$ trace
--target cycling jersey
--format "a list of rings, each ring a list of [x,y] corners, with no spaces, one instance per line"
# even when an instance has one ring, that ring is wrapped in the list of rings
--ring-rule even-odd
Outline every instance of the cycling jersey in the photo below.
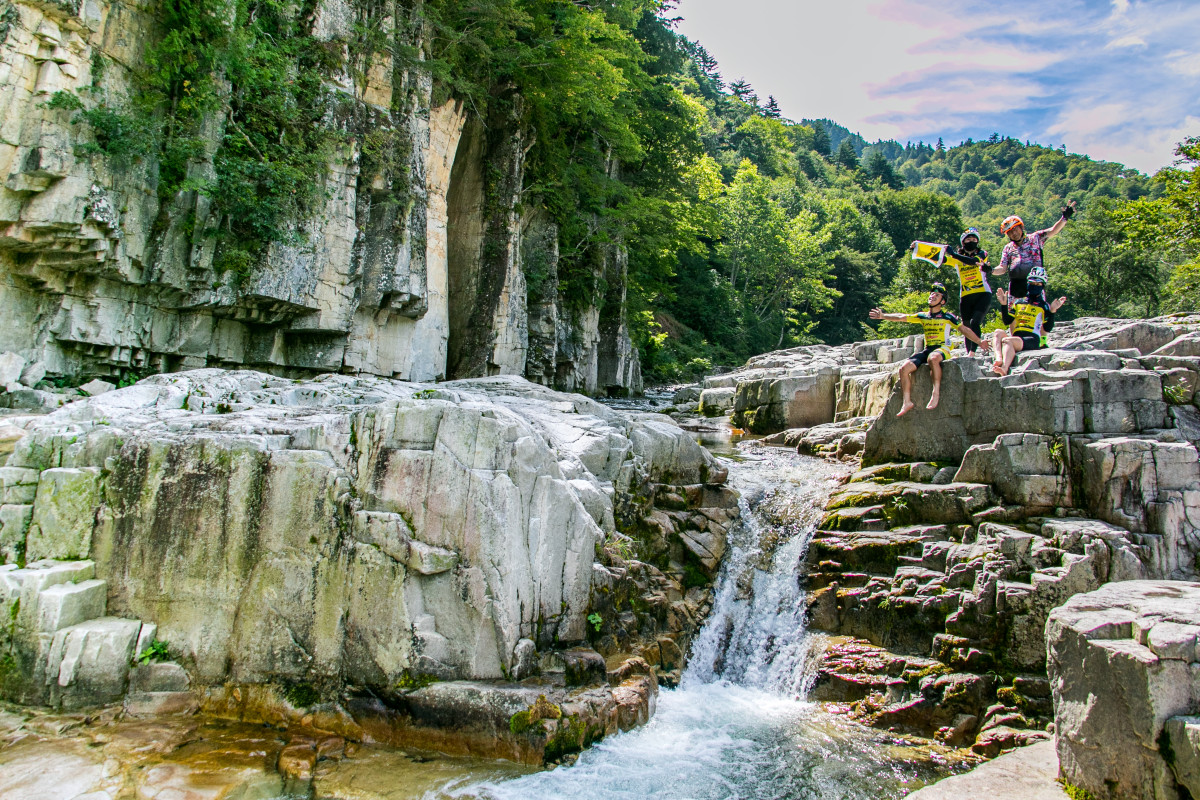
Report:
[[[947,264],[954,268],[958,274],[960,283],[960,297],[991,291],[986,275],[988,260],[986,251],[979,251],[979,256],[968,255],[945,245],[917,241],[911,255],[914,260],[921,260],[936,266]]]
[[[999,266],[1007,271],[1010,277],[1009,291],[1014,298],[1023,297],[1027,291],[1026,278],[1034,267],[1044,267],[1043,252],[1043,245],[1050,228],[1027,234],[1020,243],[1008,242],[1003,250]]]
[[[1001,309],[1002,318],[1006,324],[1015,324],[1013,328],[1013,334],[1030,334],[1038,338],[1041,344],[1045,347],[1045,333],[1052,330],[1054,326],[1054,315],[1048,306],[1028,302],[1025,298],[1021,298],[1013,305],[1011,312],[1006,308]]]
[[[905,316],[904,321],[922,325],[924,332],[926,348],[935,348],[949,345],[952,331],[957,330],[961,323],[958,317],[947,311],[932,312],[922,312]]]
[[[992,292],[987,276],[988,257],[986,251],[980,251],[980,256],[976,257],[955,251],[954,248],[949,248],[944,262],[953,267],[958,273],[960,284],[960,297],[966,297],[975,294]]]

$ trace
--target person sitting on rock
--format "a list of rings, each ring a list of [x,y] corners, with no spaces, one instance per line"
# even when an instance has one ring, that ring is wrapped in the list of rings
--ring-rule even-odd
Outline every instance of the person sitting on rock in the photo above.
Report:
[[[1041,349],[1046,346],[1045,334],[1054,328],[1054,314],[1066,303],[1066,297],[1061,297],[1048,305],[1045,298],[1047,275],[1042,267],[1036,267],[1027,275],[1027,296],[1014,299],[1010,308],[1004,289],[997,290],[997,296],[1001,303],[1002,320],[1010,326],[1008,331],[998,330],[993,333],[993,348],[997,359],[992,368],[993,373],[1002,377],[1007,375],[1018,353]]]
[[[960,237],[960,246],[958,250],[948,245],[913,242],[909,247],[914,259],[923,260],[937,267],[948,264],[957,271],[960,282],[960,311],[962,322],[978,336],[982,337],[982,327],[991,304],[992,290],[987,278],[989,264],[987,251],[979,248],[980,238],[979,230],[971,226]],[[978,345],[968,339],[965,346],[968,354],[974,353]]]
[[[989,345],[951,313],[945,310],[947,291],[942,283],[934,282],[928,298],[929,311],[913,314],[886,313],[877,307],[869,312],[870,319],[906,322],[923,325],[926,347],[906,360],[900,370],[903,399],[902,407],[896,416],[903,416],[913,409],[914,405],[911,398],[912,377],[917,368],[926,363],[930,366],[933,384],[930,401],[925,408],[932,410],[937,407],[940,397],[941,367],[942,362],[951,358],[952,343],[950,338],[953,328],[957,328],[965,337],[986,349]]]
[[[1034,268],[1044,268],[1043,247],[1044,242],[1060,232],[1071,218],[1075,210],[1075,201],[1071,200],[1062,209],[1062,216],[1052,227],[1031,233],[1026,234],[1023,220],[1017,216],[1007,217],[1001,225],[1001,233],[1007,236],[1009,241],[1005,246],[999,263],[992,273],[995,277],[1009,273],[1009,287],[1008,292],[1011,302],[1026,296],[1027,277]]]

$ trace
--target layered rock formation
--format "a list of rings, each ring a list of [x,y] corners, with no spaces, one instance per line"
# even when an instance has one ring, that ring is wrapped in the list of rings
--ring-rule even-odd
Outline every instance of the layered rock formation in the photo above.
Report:
[[[831,499],[806,556],[811,626],[845,637],[826,652],[812,697],[837,702],[873,724],[973,746],[986,755],[1041,737],[1054,712],[1043,633],[1053,608],[1112,582],[1151,579],[1194,580],[1200,571],[1200,415],[1194,402],[1200,375],[1200,316],[1192,314],[1147,321],[1080,320],[1055,329],[1055,348],[1024,355],[1009,377],[993,378],[978,360],[960,357],[944,365],[941,404],[933,412],[923,408],[931,392],[928,370],[918,371],[913,389],[918,409],[897,420],[900,396],[891,365],[910,354],[913,342],[870,342],[839,348],[800,348],[757,358],[743,370],[713,379],[702,394],[709,405],[730,404],[735,423],[766,432],[804,418],[805,427],[791,428],[767,439],[804,453],[866,464]]]
[[[12,564],[1,574],[16,625],[4,634],[9,663],[3,691],[12,699],[72,707],[119,700],[129,687],[128,663],[157,635],[185,668],[196,698],[213,710],[250,719],[290,718],[317,701],[341,703],[328,725],[352,737],[372,720],[400,720],[392,727],[433,729],[452,720],[440,701],[455,680],[515,681],[539,674],[551,683],[479,707],[480,729],[506,743],[496,753],[529,760],[580,746],[649,716],[656,684],[649,668],[620,667],[610,676],[602,656],[589,649],[570,655],[591,639],[603,653],[645,653],[647,662],[671,670],[698,624],[737,504],[713,458],[666,417],[617,413],[578,395],[562,395],[519,379],[499,377],[426,386],[383,379],[329,375],[305,383],[247,371],[205,370],[153,377],[40,417],[9,418],[25,431],[2,469],[5,549]],[[540,718],[516,731],[504,726],[541,693],[555,706],[591,709]],[[550,692],[600,684],[608,701]],[[279,693],[300,685],[309,702],[282,702]]]
[[[1046,634],[1054,696],[1057,749],[1063,779],[1102,799],[1167,800],[1200,795],[1200,653],[1196,650],[1200,629],[1200,583],[1132,581],[1112,584],[1072,599],[1052,612]]]
[[[557,231],[538,215],[520,213],[526,136],[516,118],[479,119],[455,102],[436,105],[429,71],[393,62],[392,52],[424,51],[420,3],[375,5],[329,0],[316,3],[304,23],[337,63],[325,77],[331,124],[344,134],[319,182],[321,201],[308,219],[295,219],[293,242],[275,244],[240,278],[222,267],[212,233],[226,223],[204,193],[187,189],[162,198],[157,153],[123,161],[97,151],[97,134],[78,112],[102,102],[119,108],[130,104],[149,47],[163,35],[155,9],[135,2],[6,3],[0,48],[0,294],[0,353],[14,353],[52,378],[104,375],[125,377],[209,366],[252,367],[278,374],[303,375],[333,371],[422,380],[512,374],[583,393],[640,391],[640,371],[624,320],[624,253],[618,245],[598,248],[592,260],[610,294],[583,310],[568,309],[556,290]],[[191,186],[211,179],[228,109],[220,107],[199,126],[196,153],[185,167]],[[348,45],[365,27],[379,31],[388,44],[365,56]],[[486,170],[497,170],[503,180],[484,181]],[[538,274],[534,295],[526,276]]]

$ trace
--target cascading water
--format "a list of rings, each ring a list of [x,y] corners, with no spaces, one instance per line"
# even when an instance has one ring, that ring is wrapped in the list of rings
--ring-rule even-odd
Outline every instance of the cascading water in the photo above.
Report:
[[[901,796],[915,785],[946,772],[926,754],[838,718],[803,700],[816,668],[811,653],[818,638],[805,632],[804,591],[797,571],[826,499],[841,468],[779,448],[742,445],[740,455],[730,465],[730,484],[742,493],[742,523],[733,530],[730,551],[718,579],[712,613],[695,642],[679,689],[661,691],[656,715],[646,727],[607,739],[581,755],[575,764],[502,782],[446,787],[437,796],[494,800],[560,798],[579,800],[626,798],[805,798],[874,799]]]

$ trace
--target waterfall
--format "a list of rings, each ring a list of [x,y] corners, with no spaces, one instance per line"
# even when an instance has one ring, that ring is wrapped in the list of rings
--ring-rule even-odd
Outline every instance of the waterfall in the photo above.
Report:
[[[808,658],[815,638],[806,632],[805,595],[800,567],[826,500],[836,483],[840,468],[812,459],[799,459],[790,451],[759,447],[749,452],[753,462],[731,471],[731,483],[741,494],[741,521],[731,532],[730,550],[717,581],[711,615],[694,643],[683,683],[684,688],[720,681],[792,697],[803,697],[815,674],[814,659]]]
[[[438,798],[605,800],[663,798],[857,800],[896,799],[944,769],[930,762],[916,763],[883,734],[863,728],[802,699],[815,670],[818,637],[805,632],[805,597],[799,568],[827,497],[846,469],[782,449],[742,444],[730,468],[730,484],[742,493],[742,522],[732,530],[729,550],[718,578],[711,616],[694,642],[688,666],[678,689],[660,691],[657,714],[642,728],[605,739],[581,755],[576,763],[508,781],[446,787]]]

